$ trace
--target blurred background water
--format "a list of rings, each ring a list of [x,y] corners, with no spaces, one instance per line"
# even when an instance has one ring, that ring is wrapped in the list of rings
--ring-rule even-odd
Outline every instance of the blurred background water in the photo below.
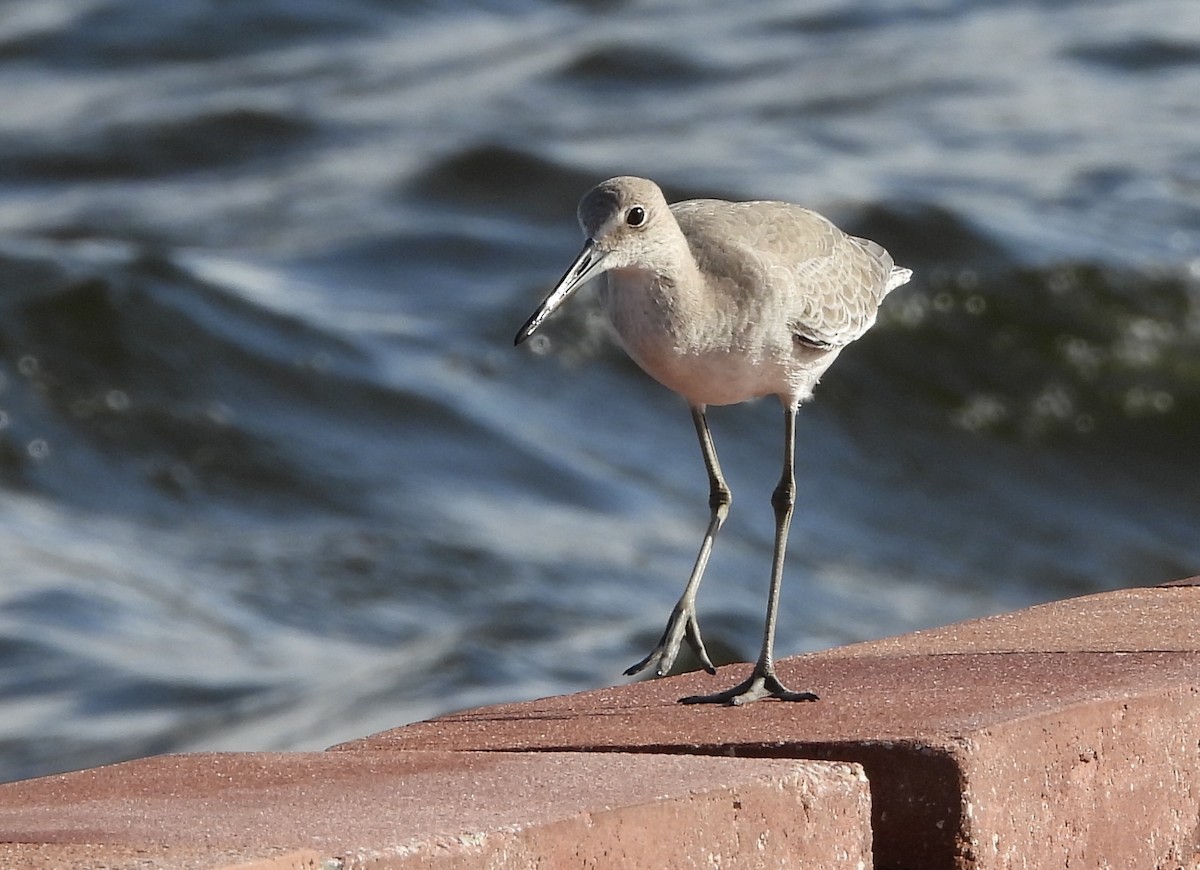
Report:
[[[786,655],[1118,586],[1163,582],[1200,571],[1200,7],[1192,0],[768,0],[762,3],[508,0],[490,3],[281,0],[3,0],[0,20],[0,779],[23,777],[167,750],[314,748],[459,707],[609,685],[654,642],[683,584],[707,517],[705,476],[683,402],[639,372],[611,342],[586,299],[549,324],[536,353],[511,348],[512,334],[578,249],[574,204],[590,185],[616,173],[652,176],[676,199],[698,196],[799,201],[884,244],[917,276],[888,300],[877,328],[840,358],[800,416],[798,473],[804,500],[794,521],[778,651]],[[708,640],[736,659],[754,656],[762,620],[781,432],[776,402],[712,410],[714,433],[736,500],[699,601]]]

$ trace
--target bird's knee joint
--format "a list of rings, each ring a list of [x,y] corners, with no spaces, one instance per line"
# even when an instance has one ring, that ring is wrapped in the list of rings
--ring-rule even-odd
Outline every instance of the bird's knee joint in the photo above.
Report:
[[[709,503],[710,510],[716,511],[723,508],[727,510],[732,502],[732,494],[730,490],[726,488],[714,488],[710,490]]]
[[[796,491],[795,482],[785,480],[780,483],[773,492],[771,499],[772,506],[777,513],[789,511],[794,507]]]

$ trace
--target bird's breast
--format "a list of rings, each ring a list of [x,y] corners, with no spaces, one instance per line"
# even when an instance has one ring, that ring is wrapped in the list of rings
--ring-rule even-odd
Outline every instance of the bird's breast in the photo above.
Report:
[[[768,395],[805,396],[825,366],[817,366],[813,353],[797,353],[786,324],[742,322],[713,307],[702,307],[638,272],[610,274],[600,297],[621,346],[646,373],[693,404],[720,405],[733,404]]]

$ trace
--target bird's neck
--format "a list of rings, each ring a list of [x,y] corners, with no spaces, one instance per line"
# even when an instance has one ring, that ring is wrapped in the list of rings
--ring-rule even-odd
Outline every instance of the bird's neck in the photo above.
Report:
[[[652,269],[633,267],[612,270],[608,273],[603,303],[613,325],[626,347],[638,357],[632,346],[638,346],[640,353],[647,353],[651,344],[661,349],[671,348],[682,350],[691,344],[688,334],[690,326],[702,321],[696,308],[704,303],[697,291],[699,283],[687,270],[695,270],[695,265],[690,259],[667,268]]]

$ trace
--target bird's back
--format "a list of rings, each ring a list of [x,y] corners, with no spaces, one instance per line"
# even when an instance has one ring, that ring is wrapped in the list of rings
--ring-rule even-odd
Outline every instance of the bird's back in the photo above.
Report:
[[[886,294],[909,279],[910,271],[896,267],[890,254],[877,243],[848,235],[818,213],[786,202],[728,202],[717,200],[689,200],[670,206],[699,268],[706,278],[711,292],[732,307],[761,317],[782,318],[797,338],[816,346],[841,347],[861,336],[873,323],[880,303]]]

